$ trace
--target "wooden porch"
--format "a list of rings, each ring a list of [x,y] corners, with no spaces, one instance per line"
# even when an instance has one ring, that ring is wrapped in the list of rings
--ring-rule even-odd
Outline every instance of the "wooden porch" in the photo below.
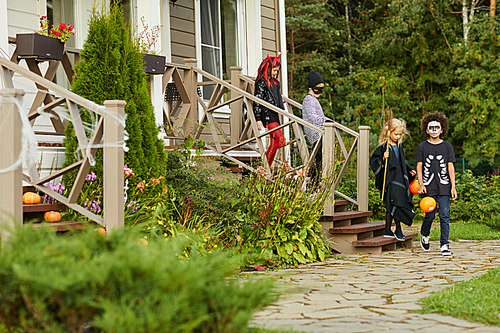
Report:
[[[250,152],[259,157],[267,173],[271,176],[273,167],[268,164],[265,154],[267,148],[263,139],[273,131],[259,132],[252,108],[253,102],[257,102],[277,112],[280,116],[282,125],[274,130],[281,129],[290,135],[286,146],[281,149],[275,161],[277,168],[286,161],[292,165],[292,171],[310,167],[321,142],[323,143],[323,171],[336,170],[333,192],[345,205],[336,205],[333,199],[326,204],[323,218],[324,234],[334,242],[332,247],[339,252],[357,251],[335,243],[340,231],[328,225],[341,218],[354,222],[344,223],[340,227],[358,224],[360,220],[347,214],[362,214],[366,221],[371,214],[368,207],[368,192],[369,126],[360,126],[357,132],[334,121],[324,124],[324,131],[294,115],[293,108],[301,109],[301,104],[284,96],[285,111],[253,96],[254,79],[242,74],[240,67],[232,67],[230,81],[222,80],[198,68],[196,59],[185,59],[183,64],[167,63],[163,75],[150,76],[150,81],[161,79],[161,91],[153,93],[164,96],[167,89],[175,91],[177,99],[167,100],[162,109],[165,142],[171,143],[191,137],[197,140],[208,135],[210,141],[206,140],[205,147],[214,154],[223,157],[252,172],[257,172],[251,164],[238,156],[239,152]],[[32,165],[28,175],[9,174],[15,181],[8,189],[19,199],[22,190],[21,179],[99,224],[115,228],[123,225],[123,179],[116,179],[116,175],[122,176],[123,164],[123,148],[104,148],[105,156],[114,156],[105,167],[105,192],[122,193],[119,198],[105,199],[114,204],[106,208],[102,218],[77,205],[76,201],[97,148],[92,148],[102,138],[108,142],[123,142],[123,128],[116,132],[116,119],[103,112],[103,108],[92,103],[51,82],[61,64],[70,83],[72,79],[74,61],[79,61],[78,50],[66,49],[62,61],[50,61],[44,74],[36,59],[25,59],[28,69],[21,67],[15,51],[10,60],[0,58],[5,86],[10,89],[4,93],[19,101],[23,93],[15,90],[12,76],[14,72],[34,82],[38,90],[27,115],[27,120],[32,123],[39,115],[41,110],[52,114],[53,133],[62,134],[67,123],[51,110],[57,106],[67,105],[74,124],[78,124],[79,106],[94,112],[100,117],[99,129],[89,141],[82,129],[76,132],[81,145],[91,149],[82,150],[83,159],[71,166],[40,179]],[[79,168],[78,179],[69,197],[65,198],[42,185],[46,182],[59,177],[64,173]],[[342,180],[349,172],[357,178],[355,194],[342,193],[337,189]],[[320,133],[320,140],[310,149],[307,144],[303,131],[303,127],[308,127]],[[23,220],[17,203],[1,200],[2,207],[6,204],[17,221]],[[361,228],[359,233],[349,232],[356,236],[350,241],[368,243],[370,236]],[[123,112],[124,102],[106,102],[106,111]],[[208,100],[199,96],[198,91],[208,86],[212,91]],[[7,158],[2,158],[3,166],[10,166],[14,161],[14,155]],[[5,99],[2,108],[16,109],[16,102],[5,103]],[[347,204],[358,206],[358,211],[347,211]],[[2,147],[15,146],[14,141],[4,141]],[[223,114],[227,110],[226,124],[218,115]],[[19,129],[19,118],[12,123]],[[110,127],[114,126],[115,130],[106,128],[106,118]],[[374,246],[381,249],[383,245],[374,242]],[[374,231],[379,227],[370,226]],[[293,158],[292,151],[298,156]],[[108,132],[112,137],[105,137]]]

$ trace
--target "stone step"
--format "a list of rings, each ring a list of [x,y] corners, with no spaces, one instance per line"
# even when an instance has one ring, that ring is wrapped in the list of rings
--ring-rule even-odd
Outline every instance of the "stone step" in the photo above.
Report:
[[[396,239],[391,237],[391,238],[386,237],[382,236],[377,236],[363,239],[354,241],[352,242],[352,246],[357,247],[373,247],[382,246],[395,243],[399,243],[401,242]],[[405,242],[414,238],[419,234],[416,233],[405,233],[405,238],[406,238]]]
[[[329,229],[330,234],[340,234],[344,233],[355,234],[371,231],[378,230],[383,230],[385,226],[385,222],[367,222],[363,223],[360,223],[347,226],[334,227]]]

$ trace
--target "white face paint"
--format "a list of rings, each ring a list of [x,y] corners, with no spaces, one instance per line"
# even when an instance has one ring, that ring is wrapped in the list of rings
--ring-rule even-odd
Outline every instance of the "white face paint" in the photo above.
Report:
[[[437,138],[442,132],[441,125],[439,122],[435,121],[432,121],[428,123],[427,131],[432,138]]]

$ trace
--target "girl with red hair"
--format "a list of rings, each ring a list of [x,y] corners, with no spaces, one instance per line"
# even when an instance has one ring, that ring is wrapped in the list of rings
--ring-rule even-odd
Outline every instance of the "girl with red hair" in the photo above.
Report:
[[[280,89],[280,83],[277,78],[281,69],[280,56],[276,57],[271,57],[268,55],[262,62],[259,67],[257,77],[255,81],[255,90],[254,95],[259,98],[284,110],[284,106]],[[254,101],[253,108],[259,132],[265,125],[269,132],[280,125],[279,117],[278,113]],[[269,166],[271,166],[274,160],[278,148],[282,147],[287,143],[281,129],[271,132],[270,135],[270,144],[266,154]]]

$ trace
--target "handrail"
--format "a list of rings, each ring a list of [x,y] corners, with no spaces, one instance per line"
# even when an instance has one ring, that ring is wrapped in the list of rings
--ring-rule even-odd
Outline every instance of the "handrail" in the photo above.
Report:
[[[58,94],[102,116],[104,113],[101,106],[74,93],[38,75],[37,75],[21,66],[10,61],[0,56],[0,65],[21,75],[40,85],[45,87]]]
[[[305,126],[322,134],[324,131],[320,128],[306,121],[301,118],[267,102],[253,95],[222,80],[199,68],[193,67],[193,70],[199,74],[207,77],[211,79],[215,82],[225,87],[242,95],[247,98],[264,106],[269,109],[274,111],[299,123],[304,126]]]

